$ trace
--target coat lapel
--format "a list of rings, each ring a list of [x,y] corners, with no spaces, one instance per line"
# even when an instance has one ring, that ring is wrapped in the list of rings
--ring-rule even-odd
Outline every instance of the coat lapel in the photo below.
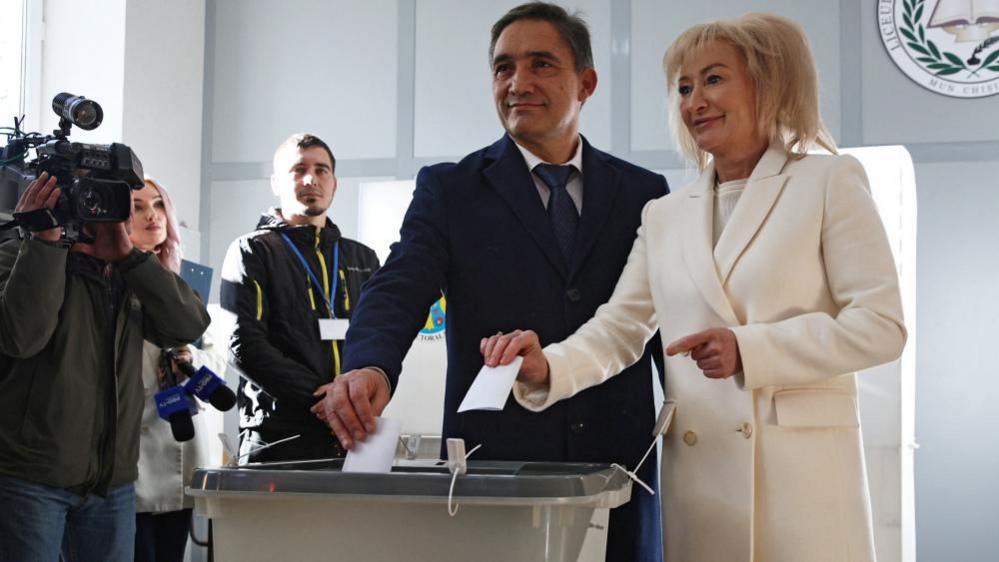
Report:
[[[504,136],[487,150],[486,157],[495,161],[484,169],[483,173],[488,183],[506,202],[523,227],[531,236],[544,254],[563,278],[567,278],[567,269],[557,243],[548,217],[523,157],[508,136]]]
[[[584,138],[580,137],[583,144],[582,161],[584,182],[582,212],[574,246],[570,276],[580,268],[596,242],[604,225],[612,213],[614,201],[620,189],[619,182],[619,171],[607,164],[606,155],[592,148]]]
[[[736,262],[759,230],[779,196],[788,177],[781,173],[787,161],[787,155],[781,147],[773,144],[764,154],[753,170],[735,208],[718,241],[713,253],[720,282],[724,286]],[[709,209],[709,213],[713,213],[713,209]]]
[[[684,260],[695,285],[705,300],[720,318],[728,325],[738,325],[739,323],[719,280],[712,251],[712,234],[714,199],[713,187],[715,174],[714,165],[710,164],[684,195],[684,209],[681,228]]]

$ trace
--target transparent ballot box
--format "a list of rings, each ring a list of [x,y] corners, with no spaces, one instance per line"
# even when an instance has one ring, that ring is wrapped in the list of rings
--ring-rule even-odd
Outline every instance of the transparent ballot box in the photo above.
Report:
[[[459,506],[455,516],[449,516],[449,493],[453,477],[445,463],[400,460],[389,474],[341,473],[342,460],[299,463],[197,469],[187,493],[195,498],[197,512],[212,519],[214,559],[219,562],[292,560],[395,561],[591,561],[604,560],[609,509],[625,504],[630,498],[631,482],[624,472],[602,464],[469,461],[467,473],[456,477],[450,507]]]

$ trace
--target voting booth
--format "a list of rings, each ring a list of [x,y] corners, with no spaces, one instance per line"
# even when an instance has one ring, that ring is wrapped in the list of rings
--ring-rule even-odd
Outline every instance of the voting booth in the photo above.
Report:
[[[214,559],[220,562],[242,562],[286,560],[371,561],[402,560],[504,562],[513,560],[525,562],[597,561],[605,558],[608,511],[629,501],[632,483],[623,471],[602,464],[469,461],[467,472],[454,479],[444,463],[397,461],[390,474],[341,472],[342,461],[307,462],[196,470],[188,493],[196,499],[196,511],[213,519]],[[452,509],[458,508],[453,517],[449,514],[449,495]]]

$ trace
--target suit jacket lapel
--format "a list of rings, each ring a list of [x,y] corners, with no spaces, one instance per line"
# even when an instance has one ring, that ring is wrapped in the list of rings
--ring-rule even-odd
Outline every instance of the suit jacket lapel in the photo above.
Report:
[[[712,251],[712,234],[714,199],[713,189],[715,173],[714,165],[710,163],[695,183],[683,195],[672,195],[685,197],[680,229],[683,242],[683,256],[688,270],[699,292],[715,313],[729,325],[735,325],[739,323],[719,280]]]
[[[505,136],[490,147],[485,156],[495,161],[482,171],[488,183],[507,203],[511,210],[545,255],[563,278],[567,277],[567,269],[557,243],[548,217],[523,157],[510,138]]]
[[[721,284],[724,286],[734,266],[762,225],[776,201],[788,177],[780,174],[787,161],[787,155],[781,147],[773,144],[764,154],[753,170],[735,208],[716,245],[713,254]]]
[[[592,148],[584,138],[580,137],[583,144],[582,162],[583,168],[583,198],[582,211],[575,241],[570,275],[574,274],[580,267],[592,249],[602,229],[612,212],[614,201],[620,189],[619,182],[619,171],[609,165],[606,161],[606,155]]]

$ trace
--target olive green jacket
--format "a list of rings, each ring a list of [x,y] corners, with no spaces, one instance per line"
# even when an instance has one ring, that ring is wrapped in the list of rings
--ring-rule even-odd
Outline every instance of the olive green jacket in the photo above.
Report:
[[[0,474],[77,492],[104,495],[108,489],[136,480],[139,432],[144,397],[141,376],[141,355],[144,338],[164,348],[194,342],[207,328],[210,319],[200,298],[177,276],[165,268],[150,254],[135,250],[126,259],[112,265],[77,252],[71,252],[63,245],[34,240],[8,240],[0,245]]]

